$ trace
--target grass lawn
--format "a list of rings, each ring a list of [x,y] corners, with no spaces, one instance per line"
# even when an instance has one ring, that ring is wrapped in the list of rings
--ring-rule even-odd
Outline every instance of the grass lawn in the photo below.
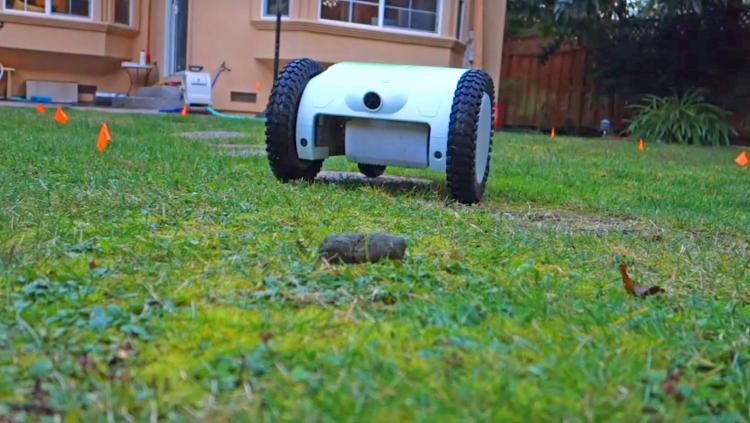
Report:
[[[204,117],[108,115],[71,110],[71,124],[63,127],[31,110],[3,108],[0,117],[0,421],[36,420],[42,415],[60,415],[64,420],[337,421],[683,421],[688,420],[744,421],[750,419],[750,172],[733,164],[737,150],[651,145],[641,154],[632,142],[509,134],[497,135],[486,202],[474,208],[448,202],[442,174],[394,169],[388,173],[434,178],[432,186],[372,186],[354,183],[279,183],[272,177],[265,158],[231,154],[219,144],[262,144],[263,124],[225,121]],[[328,234],[377,231],[401,234],[409,238],[406,262],[328,267],[317,263],[317,247]],[[647,298],[633,298],[624,291],[616,265],[629,262],[635,279],[644,286],[661,285],[667,293]],[[243,139],[193,140],[178,136],[184,131],[243,131]],[[100,120],[108,119],[115,139],[105,155],[94,151]],[[326,170],[355,170],[355,166],[339,158],[326,162]]]

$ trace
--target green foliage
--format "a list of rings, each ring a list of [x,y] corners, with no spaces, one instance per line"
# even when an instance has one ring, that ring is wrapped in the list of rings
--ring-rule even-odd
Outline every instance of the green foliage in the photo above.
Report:
[[[652,95],[647,95],[643,97],[640,103],[629,107],[635,111],[635,117],[630,123],[628,130],[633,136],[641,136],[652,141],[667,143],[697,145],[729,145],[731,138],[737,135],[737,131],[727,123],[727,119],[731,114],[720,108],[705,101],[701,92],[697,90],[691,90],[681,95],[676,94],[668,97],[659,97]]]
[[[750,31],[742,23],[749,12],[740,0],[669,0],[665,1],[609,0],[513,0],[508,5],[508,26],[511,37],[534,31],[550,40],[539,56],[544,61],[568,42],[587,48],[587,70],[590,77],[597,83],[599,92],[613,94],[630,99],[648,93],[663,96],[676,92],[682,93],[691,88],[703,88],[711,101],[731,110],[742,111],[748,103],[750,90],[740,88],[750,86],[750,52],[748,45],[738,41],[750,38]]]
[[[102,113],[70,110],[71,124],[63,127],[31,110],[0,107],[0,421],[168,421],[443,422],[484,421],[742,421],[750,419],[750,337],[750,238],[741,228],[750,228],[750,172],[733,164],[736,151],[653,144],[642,154],[628,142],[500,133],[496,138],[486,202],[469,208],[446,201],[444,175],[422,170],[389,169],[386,173],[431,178],[434,184],[280,183],[272,176],[265,157],[237,155],[237,144],[262,144],[263,125],[204,117],[105,115],[115,139],[104,155],[94,150]],[[409,239],[406,261],[329,267],[317,262],[317,248],[328,234],[379,231],[400,234]],[[631,265],[635,282],[665,287],[665,294],[640,300],[625,293],[616,266],[622,259]],[[240,131],[243,138],[202,141],[179,137],[183,131]],[[326,162],[326,170],[355,170],[357,166],[338,158]],[[664,380],[676,369],[682,376],[665,389]]]

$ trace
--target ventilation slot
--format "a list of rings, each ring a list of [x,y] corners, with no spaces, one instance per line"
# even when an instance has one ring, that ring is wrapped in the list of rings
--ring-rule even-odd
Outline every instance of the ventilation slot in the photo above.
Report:
[[[230,96],[232,102],[257,103],[257,93],[241,92],[232,91]]]

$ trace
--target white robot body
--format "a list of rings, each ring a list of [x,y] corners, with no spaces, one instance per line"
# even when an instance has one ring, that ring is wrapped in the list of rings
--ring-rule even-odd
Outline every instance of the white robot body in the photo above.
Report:
[[[329,149],[316,139],[316,120],[322,115],[351,118],[346,122],[346,155],[349,159],[359,163],[430,169],[445,173],[449,123],[456,88],[459,80],[467,70],[463,69],[345,62],[334,65],[308,82],[304,91],[298,110],[296,137],[299,159],[317,160],[329,157]],[[372,110],[365,105],[364,98],[367,93],[374,93],[381,98],[381,106]],[[486,121],[491,120],[491,110],[485,110]]]
[[[389,166],[429,169],[447,174],[448,186],[453,197],[464,203],[474,203],[481,200],[489,173],[489,157],[491,153],[494,87],[491,77],[482,71],[450,68],[346,62],[335,64],[324,71],[320,64],[310,59],[296,59],[285,67],[274,87],[267,112],[267,143],[272,171],[280,180],[313,179],[327,157],[343,155],[359,164],[361,172],[369,177],[378,177]]]

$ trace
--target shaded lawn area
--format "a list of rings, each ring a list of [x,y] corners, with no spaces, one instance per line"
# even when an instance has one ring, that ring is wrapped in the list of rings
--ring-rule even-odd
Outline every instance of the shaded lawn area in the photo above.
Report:
[[[435,185],[370,186],[353,182],[280,184],[272,177],[264,157],[229,154],[220,144],[262,144],[263,124],[225,121],[204,117],[108,115],[71,111],[71,124],[63,127],[29,110],[0,110],[0,415],[24,421],[46,413],[72,419],[165,420],[405,421],[682,420],[689,416],[736,421],[750,419],[750,172],[732,164],[737,150],[648,145],[644,154],[628,142],[506,134],[497,134],[486,203],[472,208],[448,203],[442,174],[392,169],[388,173],[434,178]],[[374,231],[402,234],[409,239],[406,262],[328,267],[317,263],[317,248],[327,234]],[[622,261],[629,263],[641,285],[661,285],[668,293],[640,300],[624,292],[616,265]],[[242,139],[192,140],[178,136],[182,131],[243,131]],[[109,120],[115,140],[105,155],[95,153],[96,136],[102,118]],[[355,170],[355,165],[336,158],[325,163],[328,170]]]

